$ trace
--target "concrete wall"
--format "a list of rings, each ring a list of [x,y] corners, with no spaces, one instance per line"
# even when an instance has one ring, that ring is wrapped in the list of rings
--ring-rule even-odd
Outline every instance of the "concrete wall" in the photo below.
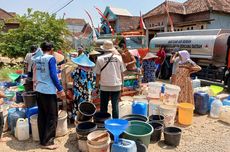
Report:
[[[216,19],[210,23],[212,24],[209,24],[207,28],[210,29],[221,29],[219,28],[226,29],[230,29],[230,14],[219,13],[217,12],[213,12],[212,14],[211,12],[210,18],[212,19]]]

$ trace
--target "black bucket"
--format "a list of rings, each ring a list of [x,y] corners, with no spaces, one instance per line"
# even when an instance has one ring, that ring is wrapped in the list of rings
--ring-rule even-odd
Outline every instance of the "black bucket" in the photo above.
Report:
[[[156,122],[152,121],[148,123],[154,128],[154,132],[153,133],[151,136],[151,141],[155,143],[159,141],[160,141],[162,132],[163,130],[163,126],[164,128],[163,124]]]
[[[111,114],[109,113],[100,112],[96,112],[93,117],[94,122],[97,124],[98,128],[104,128],[104,121],[108,119],[111,119]]]
[[[24,87],[26,92],[31,91],[33,91],[33,82],[32,78],[26,78],[25,81]]]
[[[95,123],[91,122],[85,122],[78,124],[76,127],[76,131],[78,135],[82,136],[86,136],[90,133],[96,130],[97,129],[97,125]]]
[[[149,117],[149,121],[152,122],[156,122],[160,123],[164,125],[164,116],[160,115],[152,115],[150,116]]]
[[[93,103],[89,102],[83,102],[78,105],[79,115],[79,119],[81,120],[86,118],[83,117],[87,116],[85,117],[92,117],[96,112],[96,107]]]
[[[87,116],[81,115],[78,111],[77,113],[77,122],[80,123],[84,122],[91,121],[92,117],[93,116]]]
[[[179,145],[181,137],[182,131],[180,128],[174,127],[166,127],[164,130],[164,134],[165,144],[169,145],[170,146],[175,146],[175,147]]]
[[[147,152],[147,147],[143,144],[139,142],[136,142],[137,150],[137,152]]]
[[[30,92],[24,92],[22,95],[24,103],[26,107],[26,108],[30,108],[36,106],[37,104],[37,97],[36,92],[32,91],[28,91]]]
[[[135,120],[144,122],[148,122],[148,118],[142,115],[132,114],[130,115],[126,115],[121,118],[129,121]]]
[[[18,92],[16,92],[16,101],[14,102],[19,103],[23,103],[23,99],[22,94],[25,92],[20,91]]]

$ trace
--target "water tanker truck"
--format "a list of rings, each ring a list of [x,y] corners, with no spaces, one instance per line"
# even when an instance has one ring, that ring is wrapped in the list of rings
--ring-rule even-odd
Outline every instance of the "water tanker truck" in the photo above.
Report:
[[[213,29],[211,30],[198,30],[188,31],[170,32],[158,33],[157,36],[151,39],[149,48],[151,52],[157,53],[157,52],[161,46],[165,46],[167,55],[165,63],[169,63],[172,50],[176,47],[178,47],[182,50],[187,50],[191,55],[192,60],[202,67],[202,70],[196,74],[201,80],[215,82],[219,84],[225,84],[230,91],[230,76],[229,71],[230,66],[228,66],[230,62],[230,57],[229,53],[230,45],[230,30],[218,29]],[[167,76],[165,77],[170,77],[171,73],[170,68],[171,64],[170,66],[163,66],[166,67],[162,69],[162,74]]]

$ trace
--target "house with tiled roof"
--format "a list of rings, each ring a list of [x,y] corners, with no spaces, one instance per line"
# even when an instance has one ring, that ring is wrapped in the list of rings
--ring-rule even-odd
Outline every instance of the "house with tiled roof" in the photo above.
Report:
[[[203,29],[230,29],[230,0],[187,0],[186,2],[182,3],[177,2],[173,1],[168,1],[164,2],[155,8],[146,13],[143,17],[147,30],[146,32],[150,40],[156,32],[163,32],[170,31],[170,23],[166,12],[166,8],[168,7],[168,11],[173,22],[174,27],[174,31],[192,30]]]
[[[107,6],[103,14],[108,20],[110,24],[116,33],[118,33],[132,31],[138,30],[140,21],[140,17],[138,16],[133,16],[128,10],[120,8],[116,8],[108,6]],[[106,24],[104,20],[105,19],[101,18],[102,23],[104,22],[105,24],[103,25],[102,26],[102,30],[101,30],[102,32],[105,25],[106,27]],[[104,30],[105,32],[105,29]]]
[[[66,18],[65,21],[67,25],[68,30],[72,33],[75,34],[81,32],[83,28],[86,24],[85,20],[84,19],[74,18]]]
[[[5,32],[9,30],[10,29],[18,28],[19,27],[19,23],[15,21],[14,16],[15,18],[16,13],[14,12],[8,12],[0,8],[0,23],[3,24],[3,31],[5,31]]]

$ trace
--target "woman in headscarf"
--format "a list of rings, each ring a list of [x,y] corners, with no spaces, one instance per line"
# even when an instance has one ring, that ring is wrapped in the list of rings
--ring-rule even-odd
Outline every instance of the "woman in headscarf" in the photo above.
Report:
[[[194,104],[194,101],[192,84],[190,76],[193,73],[195,73],[201,70],[201,67],[199,66],[194,62],[190,59],[190,54],[185,50],[181,51],[179,51],[179,57],[180,59],[179,64],[179,68],[177,68],[175,81],[174,84],[179,86],[181,89],[180,93],[179,94],[178,103],[185,102]]]

